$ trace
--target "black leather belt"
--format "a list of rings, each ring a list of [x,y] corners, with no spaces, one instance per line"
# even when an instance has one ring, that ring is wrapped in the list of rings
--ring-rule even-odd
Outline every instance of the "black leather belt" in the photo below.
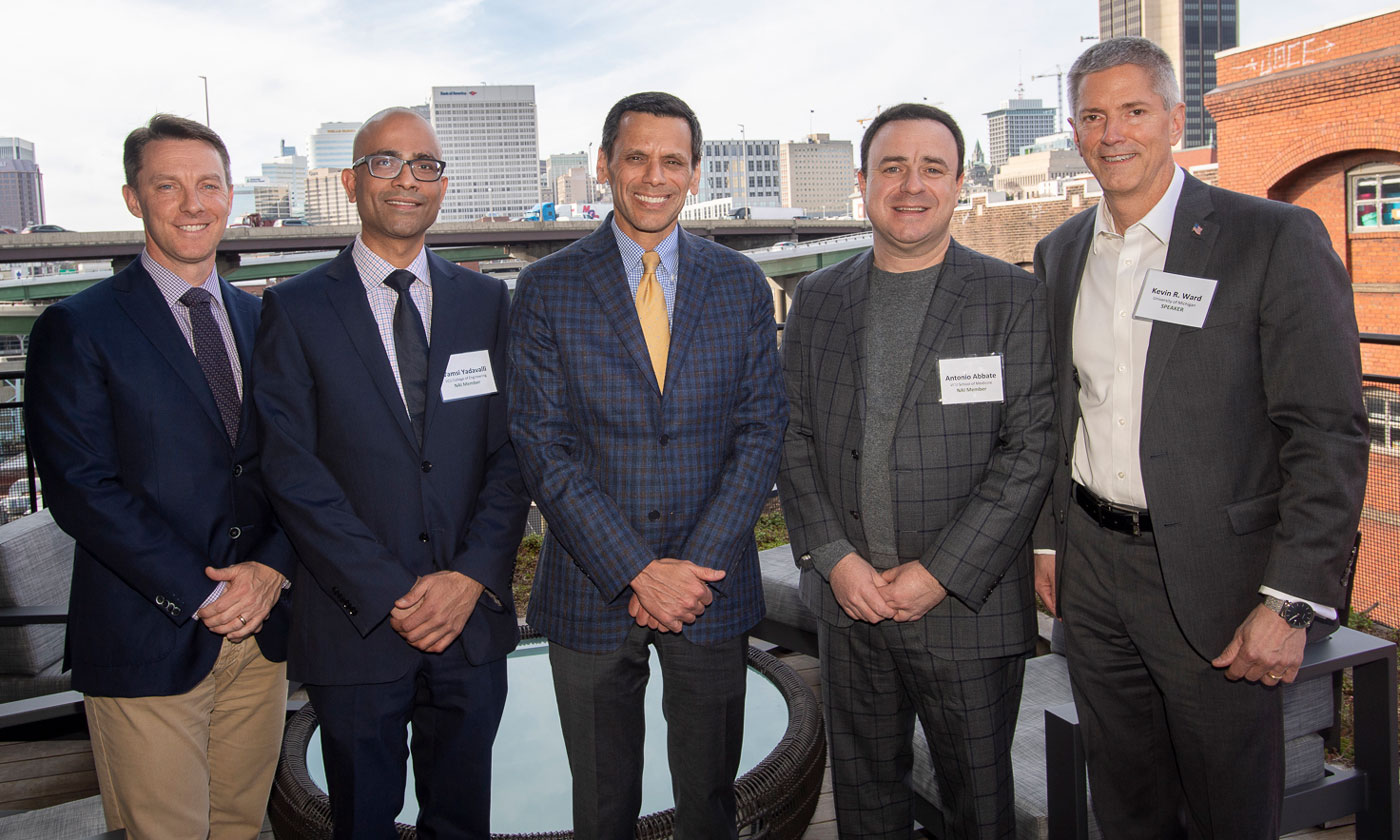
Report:
[[[1100,526],[1114,531],[1135,536],[1152,531],[1151,519],[1147,510],[1119,505],[1100,498],[1082,485],[1075,483],[1073,489],[1073,496],[1081,508]]]

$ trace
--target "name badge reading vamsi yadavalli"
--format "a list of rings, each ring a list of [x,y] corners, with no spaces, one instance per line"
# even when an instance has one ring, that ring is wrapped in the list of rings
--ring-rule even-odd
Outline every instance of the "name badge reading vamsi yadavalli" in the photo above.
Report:
[[[441,387],[441,397],[443,402],[496,393],[497,389],[488,350],[479,350],[468,352],[452,354],[449,359]]]
[[[941,401],[944,405],[989,402],[1000,402],[1004,401],[1002,358],[1000,354],[995,355],[940,359],[938,363],[941,386]]]

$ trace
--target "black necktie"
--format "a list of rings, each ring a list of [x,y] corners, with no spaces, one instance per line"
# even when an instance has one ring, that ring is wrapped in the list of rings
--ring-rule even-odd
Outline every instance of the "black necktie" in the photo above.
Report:
[[[186,291],[179,299],[189,310],[195,355],[213,395],[227,434],[231,442],[236,443],[239,434],[241,403],[228,355],[229,351],[211,311],[212,296],[202,288],[194,287]]]
[[[399,296],[394,312],[392,329],[401,384],[411,423],[421,448],[423,438],[428,372],[428,342],[421,316],[409,293],[409,288],[417,278],[409,270],[399,269],[390,273],[384,283],[397,291]]]

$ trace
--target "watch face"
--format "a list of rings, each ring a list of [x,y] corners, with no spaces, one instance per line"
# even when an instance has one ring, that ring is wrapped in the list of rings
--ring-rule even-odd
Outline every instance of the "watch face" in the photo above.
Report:
[[[1309,604],[1300,602],[1287,602],[1280,612],[1281,617],[1293,628],[1307,628],[1311,623],[1314,616],[1314,610]]]

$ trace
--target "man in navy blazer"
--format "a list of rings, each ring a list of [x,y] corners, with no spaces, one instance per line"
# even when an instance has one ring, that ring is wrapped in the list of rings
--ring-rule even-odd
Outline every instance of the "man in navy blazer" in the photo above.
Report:
[[[701,143],[699,122],[686,103],[666,93],[642,93],[623,98],[606,116],[597,167],[598,179],[611,184],[616,210],[594,233],[520,272],[511,327],[511,430],[528,484],[548,524],[528,611],[529,623],[547,636],[563,731],[573,776],[574,833],[581,838],[632,838],[640,806],[644,693],[652,644],[660,656],[678,839],[735,837],[733,782],[739,759],[745,677],[745,632],[763,616],[762,589],[752,528],[772,487],[786,415],[769,285],[753,261],[682,230],[676,223],[686,195],[699,188]]]
[[[231,199],[228,152],[218,135],[199,123],[160,114],[126,139],[124,196],[129,210],[143,221],[146,242],[140,258],[112,277],[46,310],[32,330],[27,369],[26,423],[47,503],[56,521],[76,542],[67,634],[67,658],[75,690],[83,691],[107,825],[134,838],[193,837],[253,839],[260,829],[280,745],[287,689],[284,665],[288,617],[283,585],[296,559],[264,496],[259,467],[259,436],[245,381],[260,310],[257,299],[230,286],[214,269]]]
[[[519,640],[510,579],[529,504],[506,431],[504,394],[508,297],[503,282],[452,264],[426,250],[423,235],[436,218],[446,187],[439,145],[429,123],[408,109],[388,109],[372,117],[356,134],[353,165],[342,180],[361,217],[362,231],[351,246],[324,265],[268,290],[255,356],[255,400],[265,428],[268,489],[300,558],[288,673],[305,684],[319,719],[335,838],[390,836],[402,803],[406,774],[405,732],[411,722],[420,837],[489,838],[491,751],[506,695],[505,656]]]

